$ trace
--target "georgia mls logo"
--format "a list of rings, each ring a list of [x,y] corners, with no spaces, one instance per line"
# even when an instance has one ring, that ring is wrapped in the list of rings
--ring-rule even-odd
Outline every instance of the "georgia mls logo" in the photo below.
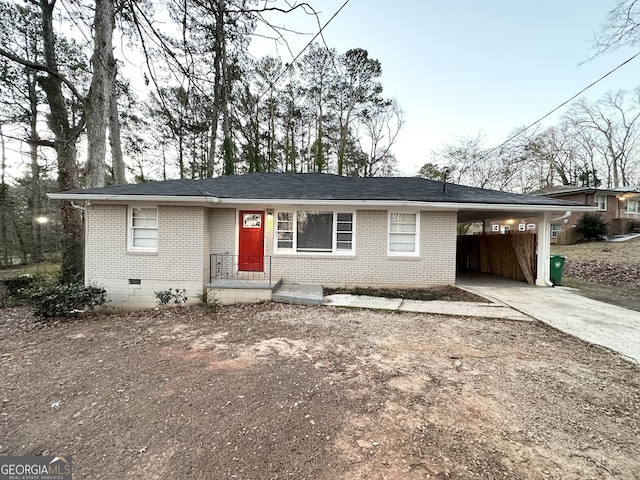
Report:
[[[72,480],[72,467],[71,456],[25,456],[21,457],[0,457],[0,480]]]

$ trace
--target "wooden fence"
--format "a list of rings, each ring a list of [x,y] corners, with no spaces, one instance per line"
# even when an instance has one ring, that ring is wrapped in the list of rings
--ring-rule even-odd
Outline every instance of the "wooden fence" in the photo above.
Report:
[[[536,271],[536,235],[529,233],[512,233],[510,234],[490,234],[458,236],[457,245],[457,265],[458,271],[471,271],[490,274],[515,280],[524,281],[531,285],[535,283]]]

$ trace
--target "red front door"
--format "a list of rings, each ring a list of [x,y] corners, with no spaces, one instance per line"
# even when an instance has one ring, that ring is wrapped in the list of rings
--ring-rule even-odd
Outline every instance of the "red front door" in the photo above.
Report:
[[[238,271],[247,271],[262,272],[264,265],[264,211],[239,211],[239,248]]]

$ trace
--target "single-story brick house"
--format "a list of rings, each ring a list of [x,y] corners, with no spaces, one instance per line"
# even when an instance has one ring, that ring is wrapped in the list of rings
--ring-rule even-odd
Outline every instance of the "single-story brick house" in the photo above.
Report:
[[[174,180],[68,191],[48,195],[54,199],[73,201],[85,209],[85,281],[106,287],[112,306],[119,308],[141,308],[155,305],[154,291],[181,287],[194,302],[209,288],[219,294],[224,287],[245,287],[262,282],[272,286],[280,282],[319,284],[326,286],[428,286],[456,284],[456,224],[513,216],[536,216],[548,236],[552,219],[569,211],[590,209],[583,204],[536,196],[521,195],[451,184],[419,178],[356,178],[325,174],[286,174],[267,173],[194,180]],[[549,285],[549,242],[538,242],[537,284]],[[266,299],[250,289],[235,294],[248,300]]]
[[[555,187],[541,195],[551,198],[582,203],[594,207],[594,211],[599,214],[607,225],[609,235],[625,234],[640,227],[640,186],[628,186],[613,188],[598,188],[566,185]],[[492,222],[491,227],[494,232],[504,233],[508,231],[538,231],[538,218],[510,218]],[[551,243],[556,243],[556,239],[563,233],[574,228],[583,211],[573,211],[570,216],[552,222],[549,238]]]

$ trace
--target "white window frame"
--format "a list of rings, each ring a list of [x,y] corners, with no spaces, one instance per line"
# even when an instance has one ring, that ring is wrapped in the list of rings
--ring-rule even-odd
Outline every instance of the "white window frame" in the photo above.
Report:
[[[139,251],[156,252],[158,247],[158,210],[157,206],[133,205],[128,207],[127,231],[128,231],[127,237],[128,247],[128,251]],[[155,210],[156,214],[156,221],[155,228],[151,227],[133,227],[133,213],[135,209]],[[135,229],[139,229],[156,230],[156,245],[152,247],[144,247],[134,246]]]
[[[598,211],[606,211],[607,209],[607,195],[599,194],[595,194],[594,197],[594,202],[597,207],[598,207]]]
[[[562,224],[550,224],[550,237],[553,238],[557,238],[558,233],[562,231]],[[559,227],[556,229],[554,229],[554,227]]]
[[[352,210],[343,210],[313,209],[285,209],[274,211],[274,254],[310,255],[339,256],[344,256],[355,255],[356,249],[356,212]],[[297,221],[299,212],[309,212],[332,213],[332,251],[314,251],[312,250],[298,251],[297,244]],[[290,213],[293,215],[292,220],[292,226],[293,230],[283,230],[281,231],[292,232],[292,248],[282,248],[278,246],[278,234],[281,230],[278,229],[278,218],[280,213]],[[352,231],[337,231],[338,220],[338,214],[351,214]],[[338,233],[351,233],[351,249],[338,249]]]
[[[407,257],[416,257],[420,255],[420,211],[388,211],[387,228],[387,252],[388,256]],[[415,215],[416,223],[415,222],[414,245],[414,252],[399,252],[391,251],[391,220],[393,214],[402,214]]]
[[[631,199],[629,199],[625,200],[625,213],[632,214],[636,214],[640,213],[640,198],[637,199],[635,198]],[[629,208],[630,204],[630,202],[634,202],[635,206],[635,209],[631,209]]]

